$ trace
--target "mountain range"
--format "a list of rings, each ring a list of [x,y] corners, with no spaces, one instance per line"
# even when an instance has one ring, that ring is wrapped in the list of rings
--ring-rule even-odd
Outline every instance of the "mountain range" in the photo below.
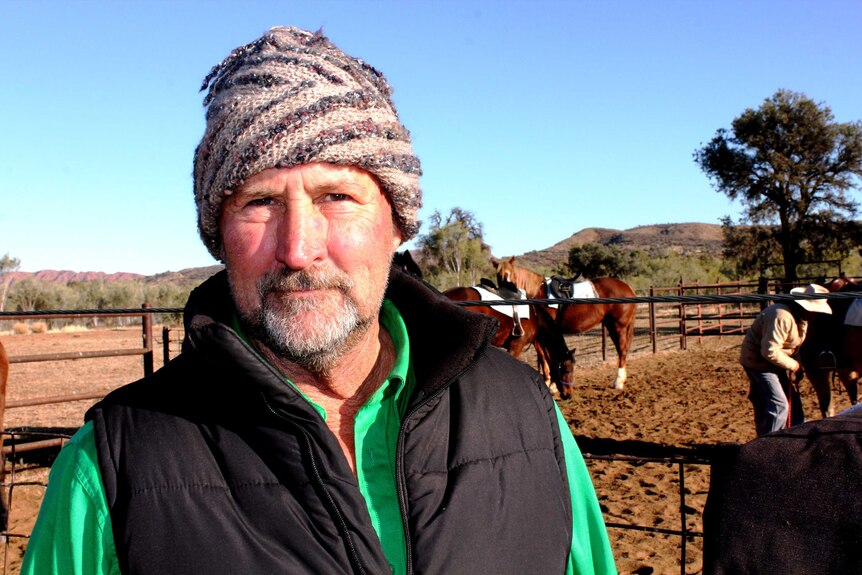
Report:
[[[558,263],[567,261],[569,252],[572,247],[589,243],[597,243],[627,249],[643,251],[652,256],[670,252],[686,255],[706,254],[720,256],[722,249],[722,226],[718,224],[692,223],[678,223],[676,224],[660,224],[640,226],[624,230],[601,228],[586,228],[559,242],[543,250],[531,251],[516,257],[522,266],[540,269],[549,269],[555,267]]]
[[[203,267],[189,268],[178,271],[170,271],[152,275],[147,275],[124,272],[110,273],[90,271],[86,272],[78,272],[66,270],[42,270],[35,272],[8,272],[4,274],[4,281],[12,280],[17,282],[26,279],[31,279],[62,283],[94,281],[123,281],[136,280],[148,283],[199,283],[223,268],[222,264]]]
[[[637,249],[652,255],[672,251],[684,255],[706,253],[717,256],[721,254],[722,225],[699,223],[677,223],[639,226],[625,230],[602,228],[586,228],[544,249],[531,251],[516,256],[522,266],[543,269],[550,268],[568,259],[569,250],[574,246],[589,243],[598,243],[628,249]],[[44,281],[54,281],[63,283],[102,280],[106,281],[137,280],[149,283],[199,283],[221,269],[221,264],[166,272],[149,276],[132,273],[76,272],[71,271],[43,270],[36,272],[8,272],[3,279],[17,281],[28,278]],[[497,258],[508,257],[514,254],[495,254]]]

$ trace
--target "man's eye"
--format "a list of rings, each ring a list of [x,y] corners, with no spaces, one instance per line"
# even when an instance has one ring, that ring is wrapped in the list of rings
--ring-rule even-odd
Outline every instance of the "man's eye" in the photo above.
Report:
[[[337,193],[330,193],[322,196],[321,201],[326,202],[339,202],[347,200],[351,197],[347,194]]]
[[[249,201],[245,204],[247,207],[268,206],[273,203],[273,199],[268,197],[262,197],[260,198],[256,198]]]

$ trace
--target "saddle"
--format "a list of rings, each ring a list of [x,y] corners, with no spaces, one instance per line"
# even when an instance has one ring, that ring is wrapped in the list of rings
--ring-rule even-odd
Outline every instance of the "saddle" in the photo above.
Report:
[[[512,282],[503,282],[499,287],[491,280],[487,278],[480,278],[480,286],[506,300],[516,300],[523,299],[517,287]],[[513,312],[513,327],[511,333],[513,337],[520,337],[524,335],[524,331],[521,322],[516,306],[512,306]]]
[[[548,296],[558,299],[568,299],[573,297],[574,291],[574,285],[581,276],[580,271],[576,276],[568,279],[558,275],[551,276],[547,283]]]

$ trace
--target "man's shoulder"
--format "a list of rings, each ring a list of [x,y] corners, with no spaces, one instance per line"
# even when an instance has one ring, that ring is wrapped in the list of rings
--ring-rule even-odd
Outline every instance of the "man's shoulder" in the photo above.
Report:
[[[196,379],[207,377],[203,372],[203,366],[191,356],[195,354],[182,353],[163,367],[150,375],[112,390],[101,400],[90,408],[85,415],[85,421],[91,421],[94,411],[118,408],[154,408],[167,402],[176,403],[184,394],[190,383]]]
[[[504,349],[493,346],[488,346],[487,355],[487,359],[491,362],[503,366],[507,371],[511,371],[513,376],[520,377],[526,377],[531,379],[540,378],[538,372],[522,360],[517,359]]]
[[[463,378],[467,384],[481,386],[489,390],[489,401],[520,402],[530,398],[534,400],[541,398],[545,400],[553,401],[544,380],[537,371],[524,362],[515,358],[504,350],[493,346],[489,346],[471,370],[466,373]]]
[[[790,309],[785,305],[781,303],[777,303],[767,307],[763,313],[764,318],[772,322],[778,322],[787,324],[790,323],[795,323],[795,319]]]

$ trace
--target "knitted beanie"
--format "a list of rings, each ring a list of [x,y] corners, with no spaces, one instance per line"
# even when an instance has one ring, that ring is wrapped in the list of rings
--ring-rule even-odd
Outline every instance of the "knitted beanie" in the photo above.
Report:
[[[215,259],[223,260],[223,250],[219,225],[221,207],[226,195],[250,177],[268,168],[283,168],[315,162],[325,162],[364,169],[376,177],[392,206],[393,218],[406,242],[419,230],[418,210],[421,206],[420,163],[412,150],[409,132],[400,122],[391,97],[392,90],[382,74],[369,65],[342,52],[319,32],[313,33],[291,27],[276,27],[251,43],[236,49],[205,77],[201,91],[209,89],[204,101],[206,109],[206,130],[195,152],[194,167],[194,188],[200,236]]]

